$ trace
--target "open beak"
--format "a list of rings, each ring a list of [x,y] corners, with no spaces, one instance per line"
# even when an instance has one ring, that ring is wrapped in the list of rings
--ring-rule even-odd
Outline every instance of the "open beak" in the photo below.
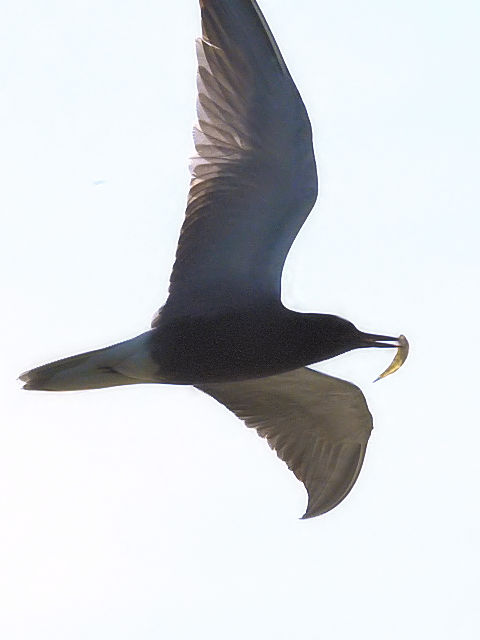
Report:
[[[362,341],[361,347],[388,347],[392,348],[393,347],[397,348],[401,345],[401,341],[399,337],[395,337],[383,335],[375,334],[364,333],[362,332],[360,337]]]

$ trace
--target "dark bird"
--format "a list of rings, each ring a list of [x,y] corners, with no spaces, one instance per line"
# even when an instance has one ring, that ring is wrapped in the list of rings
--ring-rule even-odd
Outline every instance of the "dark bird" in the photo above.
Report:
[[[354,384],[310,370],[307,366],[355,349],[370,347],[397,347],[406,354],[405,342],[392,336],[363,333],[347,320],[333,315],[293,312],[281,303],[281,274],[287,254],[317,198],[317,179],[310,122],[301,98],[267,24],[255,0],[200,0],[203,36],[197,40],[198,70],[198,122],[194,130],[196,153],[191,166],[192,175],[184,223],[181,231],[166,304],[156,313],[150,330],[122,343],[70,357],[32,369],[21,376],[25,389],[56,391],[100,388],[126,384],[161,383],[192,385],[221,402],[265,439],[305,486],[308,493],[308,507],[304,517],[313,517],[332,509],[347,495],[359,475],[373,422],[362,393]]]

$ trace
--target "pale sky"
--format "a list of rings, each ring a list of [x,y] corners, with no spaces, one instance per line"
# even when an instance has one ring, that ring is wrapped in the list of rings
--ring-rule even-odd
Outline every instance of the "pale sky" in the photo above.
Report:
[[[264,0],[260,3],[308,109],[313,127],[322,194],[287,259],[283,301],[294,309],[342,314],[364,331],[408,335],[412,352],[401,372],[373,385],[371,381],[386,367],[392,354],[383,350],[357,351],[316,367],[361,385],[374,417],[374,429],[359,480],[347,499],[329,514],[300,522],[307,501],[303,487],[262,440],[216,402],[191,388],[150,385],[58,394],[20,391],[19,372],[54,359],[128,338],[147,329],[154,311],[163,303],[186,199],[195,96],[194,37],[200,33],[198,0],[3,1],[0,31],[1,209],[4,215],[0,249],[3,286],[0,457],[0,636],[6,640],[255,639],[475,639],[480,637],[479,484],[478,354],[480,99],[478,86],[480,7],[477,1],[375,0]]]

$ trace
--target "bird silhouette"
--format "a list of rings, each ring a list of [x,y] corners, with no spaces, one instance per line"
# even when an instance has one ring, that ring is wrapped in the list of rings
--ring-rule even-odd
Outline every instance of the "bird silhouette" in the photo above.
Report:
[[[309,118],[301,98],[260,9],[254,0],[200,0],[202,35],[197,41],[198,73],[197,125],[194,129],[195,156],[192,161],[190,189],[166,302],[153,319],[151,329],[125,342],[70,357],[32,369],[21,376],[25,389],[56,391],[100,388],[126,384],[157,383],[192,385],[222,403],[249,426],[255,428],[306,487],[309,502],[304,518],[320,515],[336,506],[350,491],[360,472],[373,422],[362,392],[354,384],[311,370],[308,366],[354,349],[370,347],[399,347],[395,368],[407,357],[405,339],[362,332],[347,320],[333,315],[293,312],[281,303],[281,276],[287,253],[317,198],[317,176]]]

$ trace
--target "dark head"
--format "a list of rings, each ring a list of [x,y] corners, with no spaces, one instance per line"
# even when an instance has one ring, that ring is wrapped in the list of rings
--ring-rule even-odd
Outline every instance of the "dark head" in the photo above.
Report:
[[[337,316],[325,314],[311,314],[312,319],[314,318],[317,340],[317,344],[320,349],[321,360],[327,359],[354,349],[370,347],[399,347],[399,340],[395,337],[377,334],[370,334],[358,330],[353,323],[343,318]]]

